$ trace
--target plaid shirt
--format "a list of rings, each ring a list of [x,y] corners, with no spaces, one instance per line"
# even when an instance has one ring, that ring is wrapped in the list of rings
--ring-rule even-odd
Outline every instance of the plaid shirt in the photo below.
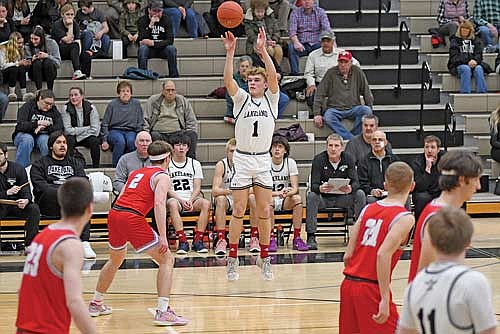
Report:
[[[442,0],[439,6],[437,20],[440,26],[448,23],[452,21],[458,22],[458,16],[462,16],[468,20],[469,18],[469,8],[467,0],[459,0],[456,4],[451,0]]]
[[[485,25],[489,23],[495,25],[500,25],[500,0],[475,0],[474,9],[474,17],[477,24],[481,25]]]
[[[298,39],[301,43],[307,43],[314,44],[320,42],[320,33],[323,31],[331,31],[330,23],[324,10],[318,6],[314,6],[310,15],[307,15],[303,7],[298,8],[292,11],[289,22],[289,33],[290,37],[297,35]]]

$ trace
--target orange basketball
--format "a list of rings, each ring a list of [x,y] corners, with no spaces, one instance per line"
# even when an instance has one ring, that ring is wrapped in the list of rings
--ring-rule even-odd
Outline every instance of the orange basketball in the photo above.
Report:
[[[227,28],[234,28],[240,25],[243,20],[244,16],[242,7],[237,3],[233,1],[226,1],[219,6],[217,13],[217,19],[221,25]]]

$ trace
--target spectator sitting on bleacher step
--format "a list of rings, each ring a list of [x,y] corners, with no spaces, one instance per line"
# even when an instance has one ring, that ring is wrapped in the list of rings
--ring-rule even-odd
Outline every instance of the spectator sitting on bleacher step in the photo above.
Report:
[[[124,7],[119,19],[119,24],[122,43],[122,51],[124,59],[128,58],[127,47],[132,44],[138,46],[138,21],[141,15],[141,4],[140,0],[124,0]]]
[[[471,81],[472,75],[475,79],[476,83],[476,93],[487,93],[487,89],[485,77],[485,73],[488,73],[489,65],[483,62],[483,47],[480,38],[476,37],[474,33],[474,27],[471,21],[465,21],[460,26],[455,36],[451,37],[450,42],[448,68],[451,74],[460,78],[460,93],[465,94],[470,94],[472,89]]]
[[[50,150],[50,155],[44,156],[33,163],[30,172],[35,202],[39,205],[41,214],[46,216],[55,217],[60,217],[60,207],[57,198],[57,192],[59,188],[68,179],[74,177],[86,177],[83,164],[79,161],[68,155],[66,135],[62,131],[58,131],[51,134],[48,141],[48,145]],[[90,221],[84,228],[80,237],[83,243],[84,253],[84,258],[95,258],[96,254],[92,249],[89,242],[90,234]]]
[[[92,0],[79,0],[78,3],[79,10],[77,12],[75,19],[80,26],[82,48],[82,52],[88,52],[91,56],[103,58],[108,57],[108,53],[111,42],[110,38],[108,34],[109,28],[104,15],[99,9],[93,6]]]
[[[438,32],[442,35],[451,37],[455,35],[460,24],[466,20],[470,20],[469,10],[469,6],[467,0],[441,0],[440,4],[439,4],[437,20],[439,25]]]
[[[498,0],[474,0],[474,19],[478,25],[479,34],[485,45],[485,52],[493,53],[499,51],[499,40],[498,40],[500,28],[500,5]]]
[[[12,21],[8,16],[7,6],[5,2],[0,2],[0,43],[8,40],[11,33],[15,31],[15,27]]]
[[[194,0],[163,0],[164,6],[163,13],[171,19],[172,23],[173,33],[173,37],[175,38],[180,27],[181,22],[184,21],[186,24],[189,37],[194,38],[198,38],[198,23],[196,13],[193,8],[191,8]]]
[[[217,13],[219,6],[223,3],[227,1],[233,1],[241,6],[241,0],[211,0],[211,4],[210,9],[208,12],[203,13],[203,17],[207,24],[210,31],[209,37],[215,38],[219,38],[224,35],[228,31],[232,32],[234,36],[239,37],[243,36],[245,32],[243,23],[234,28],[226,28],[220,24],[217,17]],[[243,11],[243,5],[242,8]]]
[[[272,15],[277,21],[277,25],[279,32],[282,37],[288,37],[288,21],[292,8],[291,3],[287,0],[270,0],[269,5],[273,12]],[[248,8],[252,7],[250,6],[251,0],[246,0],[246,7]]]
[[[32,93],[27,93],[26,86],[26,76],[27,70],[31,63],[24,57],[24,40],[22,36],[19,32],[13,32],[10,37],[7,43],[0,46],[0,67],[2,74],[3,82],[8,84],[9,92],[9,96],[8,94],[9,101],[17,101],[18,97],[16,93],[16,85],[18,81],[23,102],[35,97]]]
[[[31,10],[29,4],[27,0],[23,0],[13,1],[12,0],[7,2],[8,17],[11,19],[14,25],[14,29],[20,33],[23,37],[23,39],[28,40],[31,32],[33,28],[32,15]]]
[[[493,160],[492,165],[492,176],[496,178],[499,176],[500,166],[500,104],[491,114],[489,119],[490,131],[490,142],[491,148],[490,155]]]

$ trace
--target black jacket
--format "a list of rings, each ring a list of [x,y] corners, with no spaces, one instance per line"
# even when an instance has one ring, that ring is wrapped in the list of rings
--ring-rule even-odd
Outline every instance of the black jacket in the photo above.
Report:
[[[173,36],[173,32],[172,23],[171,19],[164,15],[163,14],[159,22],[155,23],[153,29],[149,28],[150,19],[148,14],[140,17],[137,23],[138,27],[138,42],[144,39],[150,39],[154,41],[154,48],[163,48],[168,45],[172,45],[174,40]]]
[[[89,101],[85,100],[84,99],[82,104],[83,110],[83,126],[91,126],[90,117],[92,110],[92,105]],[[78,123],[77,112],[74,106],[71,102],[67,102],[66,105],[66,111],[70,116],[71,122],[71,126],[74,127],[78,127]]]
[[[431,167],[431,172],[430,174],[425,171],[426,163],[425,154],[423,153],[419,155],[412,161],[411,166],[413,170],[414,174],[415,185],[414,192],[428,192],[432,195],[437,195],[440,193],[439,182],[439,174],[437,166],[441,158],[445,153],[444,151],[439,151],[436,163]]]
[[[34,99],[27,102],[19,108],[17,115],[17,121],[14,133],[12,136],[13,141],[18,132],[28,133],[35,136],[34,130],[38,127],[37,120],[48,120],[52,124],[39,133],[49,134],[56,131],[63,131],[64,128],[61,115],[55,106],[46,112],[38,110],[37,102]]]
[[[370,151],[367,156],[358,163],[358,167],[357,172],[359,177],[360,187],[365,193],[365,194],[370,196],[371,190],[378,188],[379,189],[384,189],[384,175],[387,168],[390,164],[396,161],[401,160],[395,155],[390,153],[386,153],[385,157],[381,161]]]
[[[358,176],[355,167],[354,158],[345,152],[341,152],[341,158],[336,170],[332,165],[329,160],[327,152],[325,151],[315,156],[312,162],[311,173],[311,191],[320,194],[319,188],[321,184],[327,182],[331,178],[349,178],[353,194],[359,187]],[[324,196],[337,196],[339,195],[320,193]]]
[[[28,199],[31,203],[32,199],[30,188],[30,185],[24,186],[17,194],[8,196],[6,195],[6,191],[14,186],[20,186],[28,182],[28,177],[25,168],[13,161],[8,161],[7,169],[6,169],[5,173],[0,173],[0,193],[2,194],[2,198],[13,200],[22,199]]]
[[[497,161],[495,162],[500,162],[500,124],[499,122],[496,129],[492,129],[490,133],[491,156],[493,160]]]
[[[451,74],[457,76],[457,67],[460,65],[467,64],[471,60],[475,60],[478,64],[482,65],[483,59],[483,48],[481,40],[477,37],[473,40],[469,40],[460,38],[456,36],[450,36],[450,42],[448,68]]]
[[[65,37],[68,31],[67,27],[65,26],[62,18],[54,22],[52,30],[52,39],[54,39],[58,45],[65,44],[67,43],[65,43],[60,40],[64,37]],[[80,39],[80,29],[78,24],[74,19],[73,21],[73,33],[74,39],[75,41]]]

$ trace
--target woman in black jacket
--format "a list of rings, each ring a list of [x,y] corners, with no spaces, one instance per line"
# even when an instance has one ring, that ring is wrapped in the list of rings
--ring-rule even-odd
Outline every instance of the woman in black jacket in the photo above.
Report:
[[[31,11],[27,0],[9,0],[7,3],[8,16],[12,21],[17,32],[21,33],[24,39],[28,40],[31,32],[33,28],[31,17]]]
[[[476,93],[487,93],[486,81],[484,75],[484,69],[482,64],[483,58],[483,48],[481,40],[475,36],[473,24],[469,21],[461,23],[455,36],[450,37],[450,42],[448,68],[451,74],[460,77],[460,93],[471,94],[471,79],[473,75],[476,81]]]
[[[495,111],[492,112],[489,119],[490,125],[490,137],[491,151],[491,155],[492,159],[498,163],[500,163],[500,106],[498,106]]]

